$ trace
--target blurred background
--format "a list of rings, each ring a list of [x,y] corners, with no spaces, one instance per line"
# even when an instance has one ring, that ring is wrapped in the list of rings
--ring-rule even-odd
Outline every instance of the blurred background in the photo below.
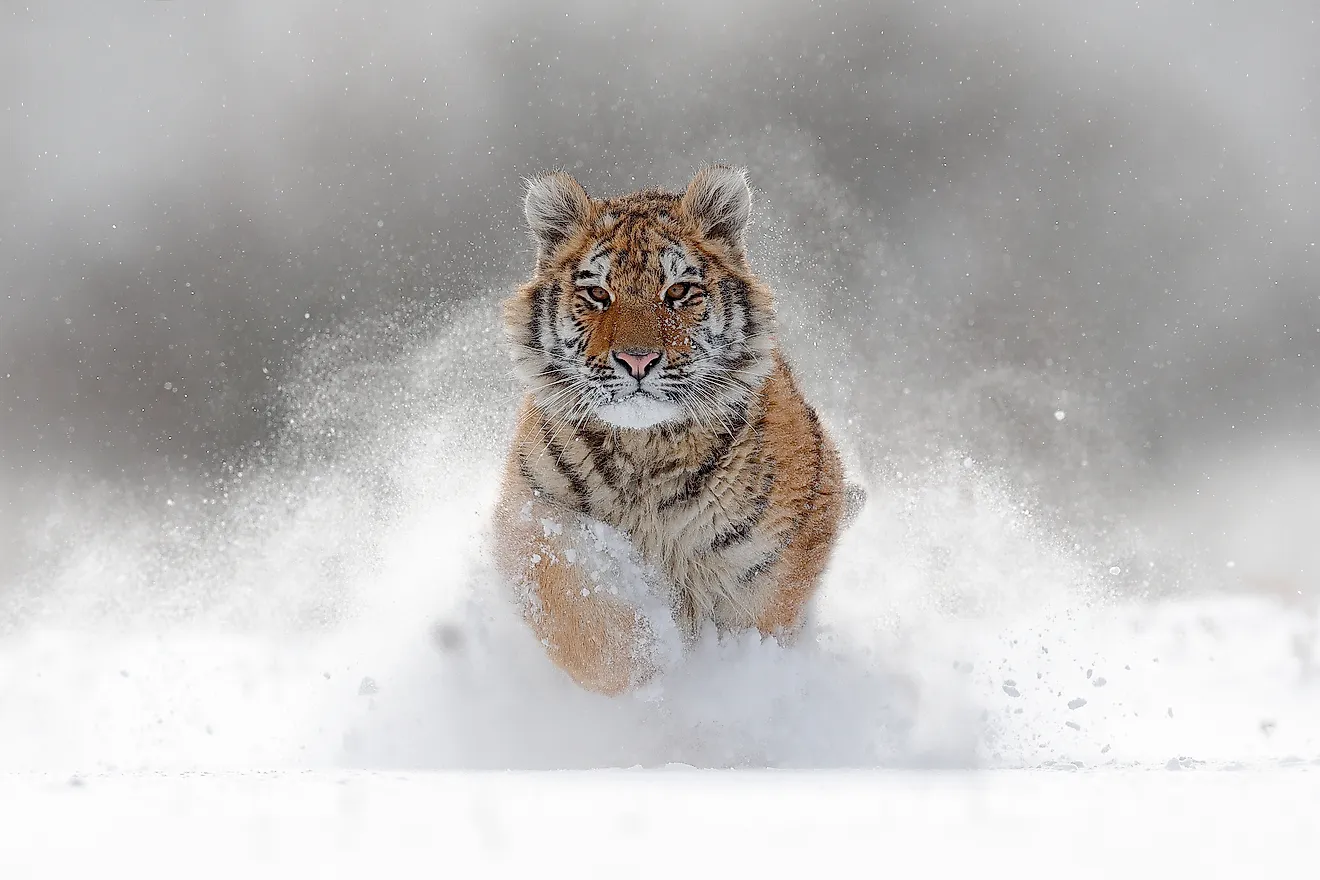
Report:
[[[873,492],[942,461],[966,461],[1011,483],[1015,498],[1104,566],[1127,572],[1182,559],[1162,581],[1136,574],[1117,588],[1145,592],[1222,580],[1291,596],[1316,588],[1320,411],[1320,19],[1313,3],[798,2],[318,3],[302,0],[0,3],[0,589],[29,601],[76,537],[148,510],[151,529],[185,528],[178,553],[211,526],[236,480],[261,471],[283,486],[351,441],[360,445],[419,410],[495,389],[478,442],[497,446],[515,401],[494,329],[495,303],[526,275],[532,257],[519,209],[523,176],[562,166],[600,195],[654,184],[680,190],[701,162],[745,163],[757,190],[752,257],[779,297],[785,345]],[[443,341],[429,380],[402,379],[387,366]],[[366,474],[367,505],[389,506],[392,489]]]

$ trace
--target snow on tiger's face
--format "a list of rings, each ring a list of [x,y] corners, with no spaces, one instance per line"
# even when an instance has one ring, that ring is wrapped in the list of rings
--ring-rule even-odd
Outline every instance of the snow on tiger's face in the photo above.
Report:
[[[602,201],[591,199],[573,178],[560,172],[530,181],[524,210],[538,245],[537,273],[506,306],[506,326],[514,347],[514,361],[540,408],[554,420],[578,425],[592,416],[616,428],[643,430],[666,424],[685,424],[708,430],[730,430],[741,420],[742,409],[770,371],[774,316],[768,291],[755,281],[746,265],[742,237],[750,210],[750,192],[742,171],[717,166],[700,171],[682,196],[651,190]]]

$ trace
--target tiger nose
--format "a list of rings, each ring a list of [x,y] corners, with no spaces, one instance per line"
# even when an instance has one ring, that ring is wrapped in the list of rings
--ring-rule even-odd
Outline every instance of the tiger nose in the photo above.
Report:
[[[652,350],[626,349],[613,351],[612,353],[615,360],[623,364],[632,376],[640,380],[645,377],[650,367],[659,360],[661,352]]]

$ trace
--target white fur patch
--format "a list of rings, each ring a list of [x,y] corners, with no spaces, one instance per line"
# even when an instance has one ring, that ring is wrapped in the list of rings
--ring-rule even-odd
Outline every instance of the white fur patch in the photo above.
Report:
[[[664,288],[678,281],[685,281],[700,284],[703,279],[696,261],[682,244],[673,244],[661,254],[661,264],[665,274]]]
[[[680,419],[683,413],[682,408],[673,402],[656,399],[648,395],[637,393],[621,401],[598,406],[595,414],[604,421],[619,428],[642,430]]]
[[[579,262],[575,276],[575,281],[579,284],[592,284],[606,288],[611,264],[608,254],[598,253],[599,246]]]

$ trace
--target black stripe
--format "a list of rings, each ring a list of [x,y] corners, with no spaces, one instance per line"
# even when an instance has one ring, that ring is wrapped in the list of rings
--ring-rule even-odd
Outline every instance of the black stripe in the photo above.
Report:
[[[579,354],[585,349],[587,338],[587,329],[578,315],[574,313],[571,317],[575,332],[574,338],[570,341],[564,340],[556,333],[556,342],[553,352],[553,356],[565,360],[570,349]]]
[[[688,478],[681,489],[673,496],[660,502],[658,506],[658,511],[663,511],[678,504],[685,503],[700,495],[705,489],[710,476],[732,452],[738,434],[746,428],[747,411],[750,400],[742,399],[729,408],[730,423],[735,426],[731,432],[721,431],[718,437],[724,443],[715,447],[704,461]]]
[[[722,283],[719,287],[720,296],[717,299],[721,313],[723,326],[723,330],[718,334],[713,334],[711,337],[712,344],[715,339],[724,339],[730,328],[731,322],[731,306],[729,298],[725,292]]]
[[[554,500],[554,496],[538,482],[530,467],[525,454],[520,452],[518,458],[520,474],[535,494]]]
[[[712,451],[705,461],[691,474],[677,493],[673,496],[660,502],[658,506],[658,511],[663,511],[678,504],[692,500],[703,492],[710,476],[719,466],[730,448],[731,444],[727,444]]]
[[[731,405],[726,405],[730,418],[730,424],[737,426],[746,425],[751,398],[747,396],[742,396]],[[759,419],[754,429],[758,438],[758,450],[760,436],[763,429],[761,421]],[[740,430],[735,427],[735,431]],[[730,434],[730,439],[734,436]]]
[[[740,521],[731,528],[718,534],[707,550],[711,553],[717,553],[727,548],[744,542],[750,539],[753,530],[756,524],[757,516]]]
[[[717,338],[726,339],[732,339],[734,317],[740,313],[744,315],[748,312],[745,301],[739,299],[745,295],[744,287],[729,279],[725,279],[720,281],[718,286],[721,294],[721,298],[725,306],[724,310],[725,326]]]
[[[611,489],[617,490],[621,480],[621,474],[616,459],[604,448],[607,437],[604,433],[591,428],[585,428],[578,433],[587,448],[594,468],[605,485]]]
[[[540,345],[541,311],[541,299],[544,290],[544,286],[535,291],[532,296],[528,329],[528,343],[530,347],[539,349]]]
[[[715,553],[732,546],[748,541],[769,507],[770,495],[775,479],[773,469],[767,468],[762,477],[761,486],[757,495],[751,503],[751,511],[748,516],[717,536],[711,543],[708,552]]]
[[[726,372],[737,372],[749,368],[758,359],[758,354],[750,349],[745,349],[737,355],[728,359],[721,359],[720,365]]]
[[[558,292],[556,285],[548,284],[543,287],[542,303],[544,313],[541,319],[545,328],[549,330],[551,338],[557,342],[559,338],[555,324],[555,306]]]
[[[695,331],[692,335],[692,340],[694,348],[699,351],[702,357],[709,357],[715,344],[714,339],[703,323]],[[689,354],[688,361],[695,359]]]
[[[764,573],[774,566],[779,558],[779,551],[773,551],[765,556],[756,563],[747,569],[741,574],[739,579],[742,584],[750,584],[755,578]]]
[[[721,293],[727,297],[742,310],[744,321],[743,333],[746,340],[760,335],[760,323],[756,318],[750,302],[750,293],[747,285],[736,279],[725,279],[720,282]]]
[[[590,505],[590,490],[573,468],[564,458],[564,449],[552,438],[548,425],[542,422],[541,433],[546,450],[559,473],[565,479],[573,493],[581,499],[584,509]]]
[[[553,305],[555,297],[555,288],[553,284],[546,284],[538,288],[534,293],[529,324],[529,343],[533,348],[541,349],[541,331],[548,325],[551,330],[551,335],[557,339],[553,326]]]

